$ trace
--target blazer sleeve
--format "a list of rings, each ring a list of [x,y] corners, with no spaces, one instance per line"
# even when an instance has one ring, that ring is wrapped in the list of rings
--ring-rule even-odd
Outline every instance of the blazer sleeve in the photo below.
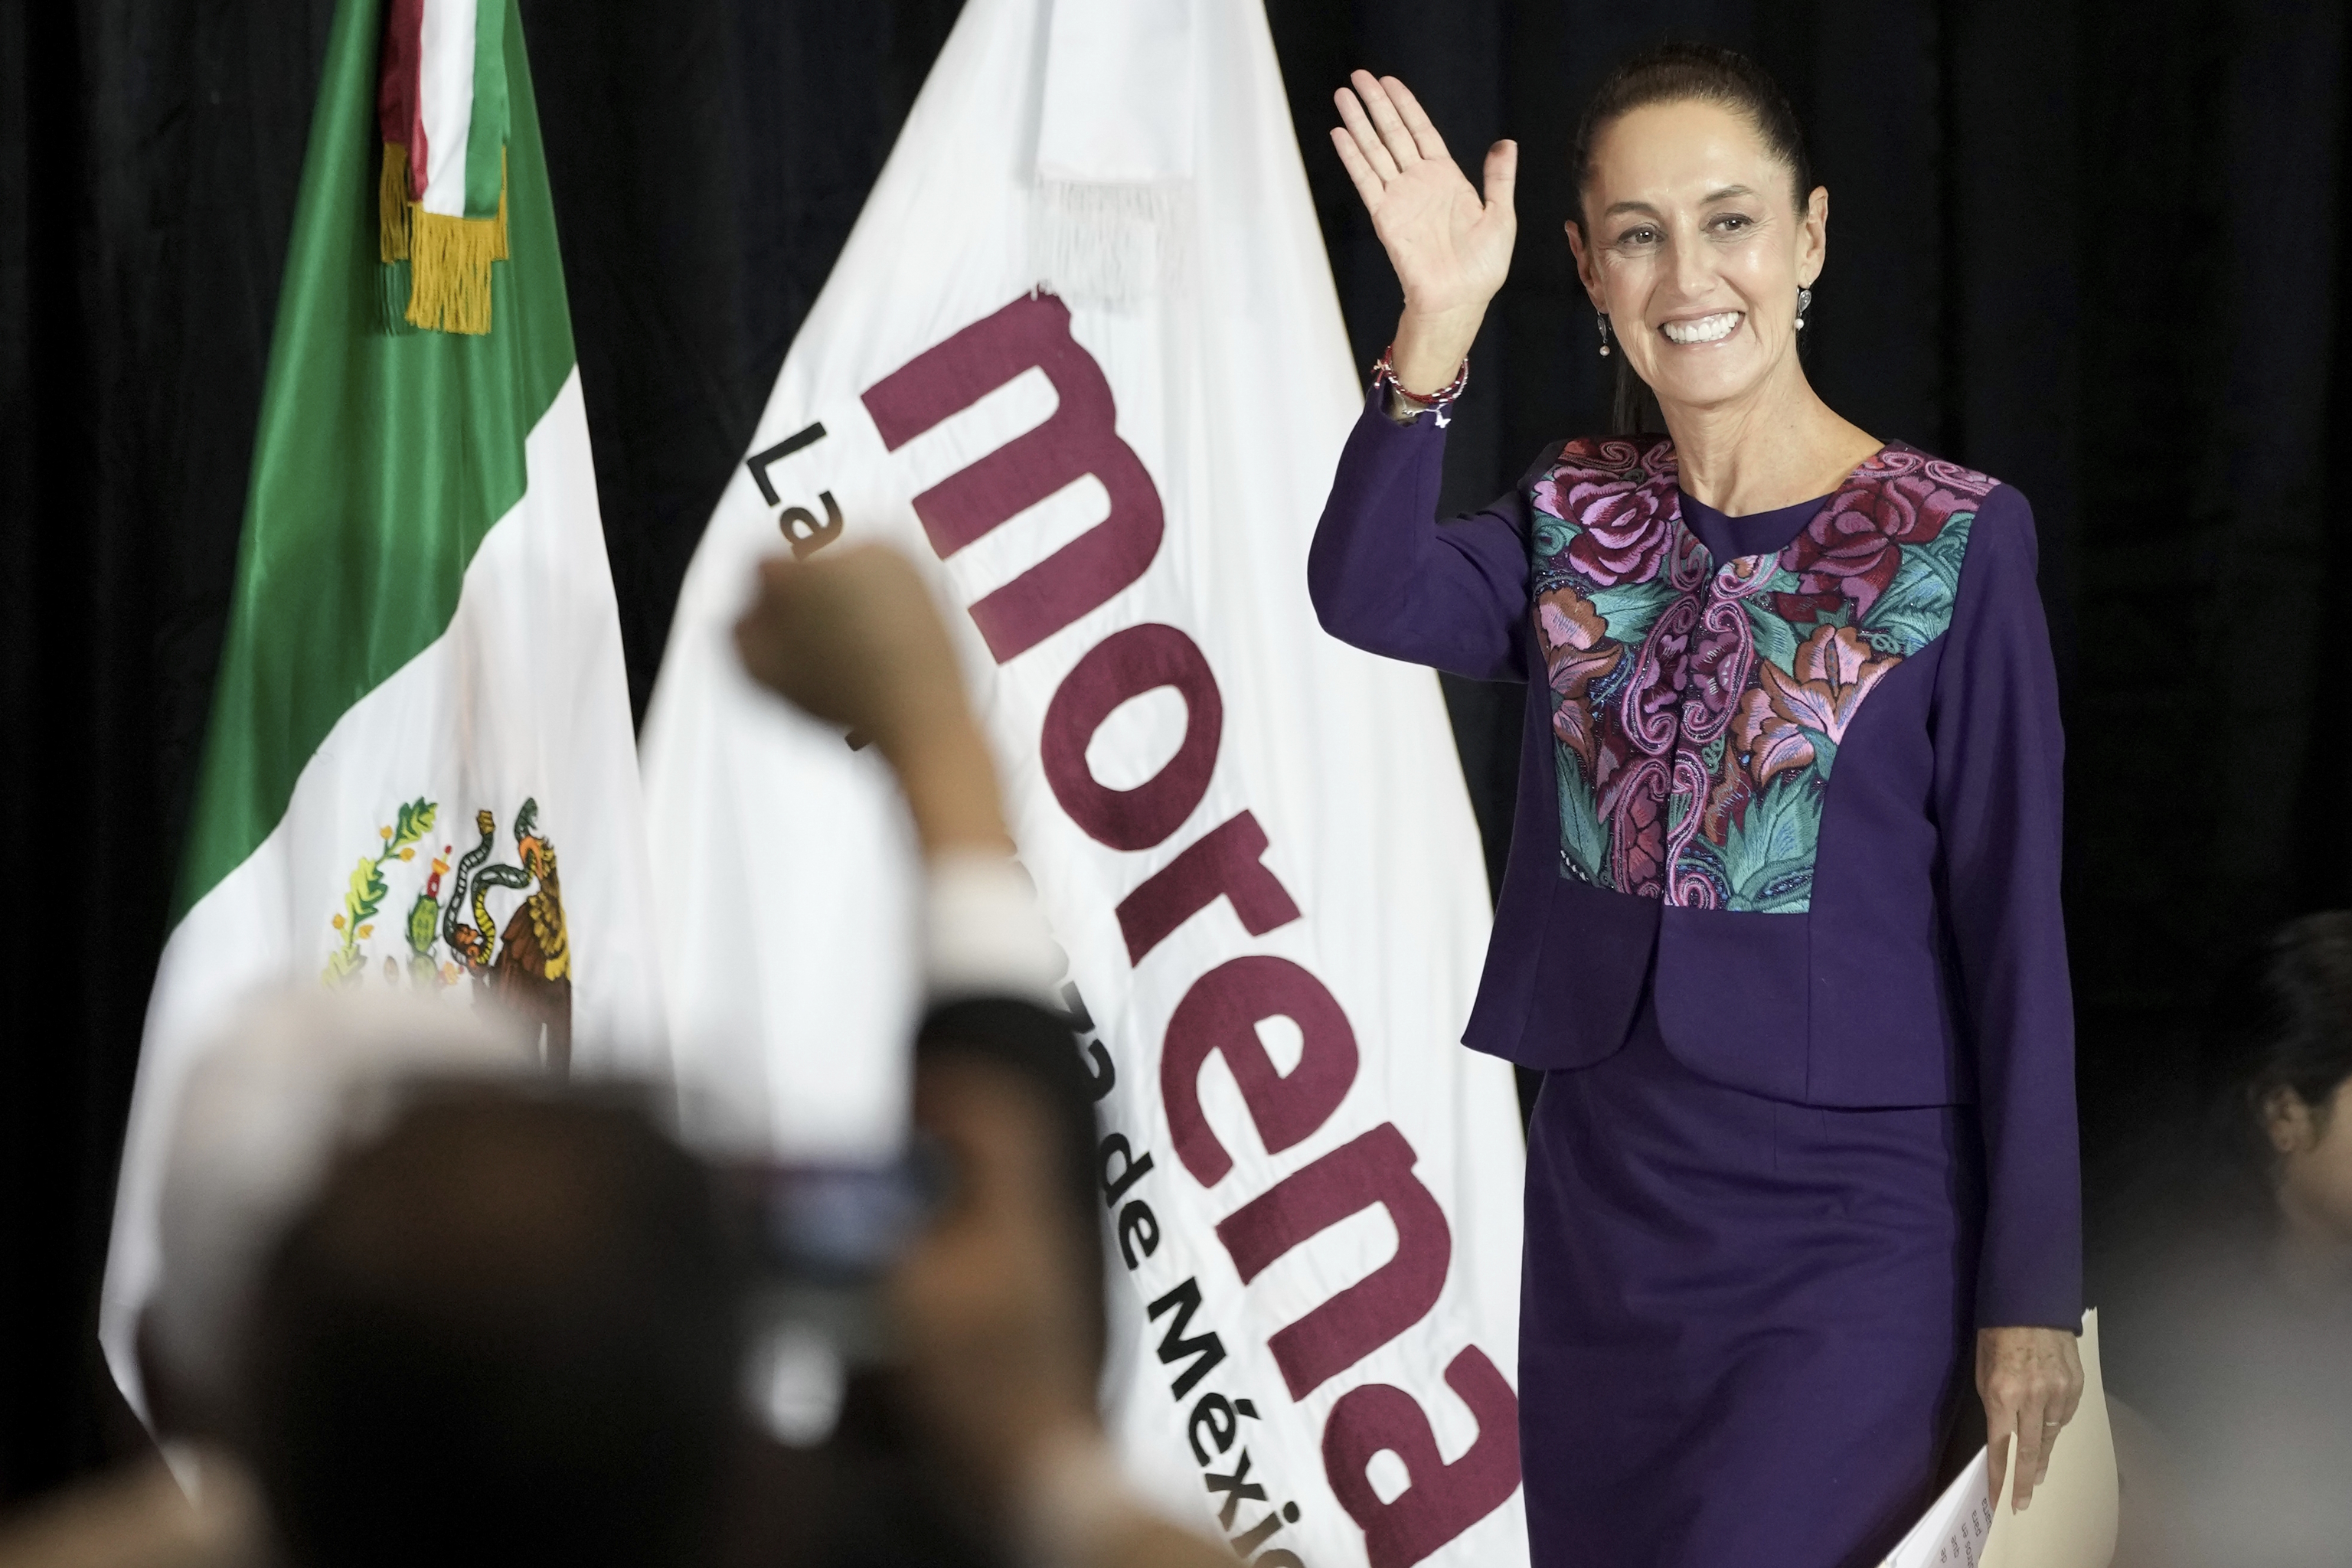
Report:
[[[1985,1150],[1986,1214],[1977,1286],[1978,1325],[2079,1329],[2082,1312],[2081,1200],[2072,1003],[2060,894],[2063,739],[2048,634],[2036,584],[2036,543],[2031,510],[2020,493],[2002,486],[1987,496],[1975,517],[1930,714],[1947,921],[1971,1044]]]
[[[1387,416],[1375,386],[1344,450],[1308,555],[1308,586],[1320,623],[1333,637],[1367,651],[1481,679],[1526,679],[1525,629],[1528,595],[1528,506],[1517,490],[1475,514],[1441,522],[1434,517],[1445,440],[1433,412],[1402,426]]]

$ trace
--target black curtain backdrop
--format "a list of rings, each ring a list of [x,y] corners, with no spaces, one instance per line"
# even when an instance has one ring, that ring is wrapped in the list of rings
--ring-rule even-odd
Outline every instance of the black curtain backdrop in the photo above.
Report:
[[[2327,486],[2352,456],[2352,342],[2347,339],[2347,37],[2343,5],[2238,0],[1268,0],[1303,148],[1359,363],[1378,354],[1397,309],[1393,281],[1325,140],[1330,91],[1353,64],[1405,76],[1467,165],[1498,135],[1522,142],[1521,236],[1512,279],[1488,321],[1448,451],[1447,502],[1474,507],[1506,488],[1546,441],[1596,424],[1601,362],[1559,226],[1571,202],[1564,153],[1584,96],[1614,58],[1661,36],[1702,37],[1749,50],[1779,75],[1808,122],[1832,204],[1832,253],[1810,321],[1815,381],[1849,417],[2011,479],[2034,501],[2070,725],[2068,879],[2095,1286],[2126,1316],[2135,1248],[2159,1226],[2207,1076],[2200,1019],[2220,963],[2292,912],[2349,902],[2344,726],[2352,534]],[[91,1336],[118,1147],[219,642],[274,306],[332,0],[7,0],[0,20],[0,811],[7,871],[0,939],[0,1504],[41,1492],[138,1440],[100,1371]],[[957,8],[956,1],[524,0],[634,698],[643,708],[684,566],[799,321],[814,298]],[[1465,775],[1497,866],[1516,764],[1517,690],[1448,682]]]

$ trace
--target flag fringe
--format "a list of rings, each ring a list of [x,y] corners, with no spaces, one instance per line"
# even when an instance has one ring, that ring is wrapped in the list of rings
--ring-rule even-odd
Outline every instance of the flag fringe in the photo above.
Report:
[[[509,258],[507,167],[503,149],[498,210],[493,216],[477,219],[433,213],[409,198],[410,183],[405,148],[397,143],[385,142],[379,184],[380,259],[387,268],[384,299],[387,329],[396,334],[416,329],[471,335],[485,335],[491,330],[492,262]],[[405,262],[404,298],[398,267]]]
[[[1032,262],[1040,284],[1073,303],[1129,310],[1156,294],[1179,289],[1185,278],[1190,248],[1190,182],[1084,183],[1047,179],[1039,183],[1032,223]]]
[[[395,142],[383,144],[383,160],[379,185],[380,260],[386,265],[409,258],[408,215],[410,201],[409,164],[404,146]]]

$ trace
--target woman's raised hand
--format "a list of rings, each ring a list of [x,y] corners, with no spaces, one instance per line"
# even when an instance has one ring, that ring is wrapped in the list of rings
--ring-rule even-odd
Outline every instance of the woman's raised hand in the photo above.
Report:
[[[1405,305],[1391,362],[1399,383],[1409,390],[1435,388],[1449,381],[1474,338],[1486,309],[1507,278],[1516,228],[1513,197],[1517,151],[1515,142],[1498,142],[1486,153],[1484,198],[1465,178],[1427,115],[1401,80],[1359,70],[1334,97],[1343,123],[1331,132],[1335,146],[1363,201],[1402,287]]]

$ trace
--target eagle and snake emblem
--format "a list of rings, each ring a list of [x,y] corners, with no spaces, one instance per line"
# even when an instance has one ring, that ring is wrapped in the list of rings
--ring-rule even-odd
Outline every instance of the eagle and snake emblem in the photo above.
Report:
[[[512,818],[513,861],[499,861],[497,816],[483,808],[473,817],[478,841],[453,862],[454,845],[445,844],[433,858],[405,919],[406,963],[386,955],[380,964],[383,982],[430,991],[467,984],[478,998],[486,994],[535,1029],[548,1069],[560,1076],[568,1071],[571,1051],[571,959],[555,847],[539,826],[536,798],[526,798]],[[439,806],[421,798],[400,806],[394,822],[379,827],[382,851],[360,858],[350,879],[341,910],[330,921],[339,939],[320,976],[327,985],[346,986],[362,983],[373,966],[366,946],[391,890],[390,873],[416,860],[420,845],[429,845]],[[493,889],[522,894],[500,925],[489,905]]]

